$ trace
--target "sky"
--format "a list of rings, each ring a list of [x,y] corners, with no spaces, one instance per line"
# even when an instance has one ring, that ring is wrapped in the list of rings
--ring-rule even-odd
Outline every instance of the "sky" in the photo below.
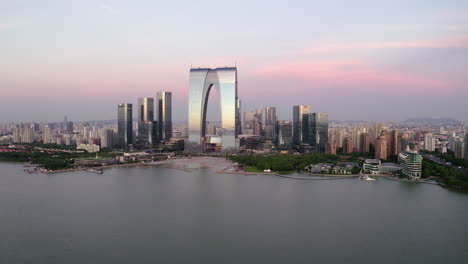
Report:
[[[69,121],[117,119],[117,103],[137,103],[137,97],[155,97],[156,91],[171,91],[173,95],[173,121],[187,120],[188,83],[190,67],[220,67],[236,65],[238,69],[238,93],[242,103],[242,111],[276,105],[280,119],[292,119],[292,105],[310,105],[313,112],[328,112],[331,120],[396,121],[414,117],[447,117],[468,121],[468,1],[455,0],[329,1],[254,1],[161,1],[139,0],[128,1],[58,0],[0,0],[0,122],[23,121],[59,121],[67,114]]]

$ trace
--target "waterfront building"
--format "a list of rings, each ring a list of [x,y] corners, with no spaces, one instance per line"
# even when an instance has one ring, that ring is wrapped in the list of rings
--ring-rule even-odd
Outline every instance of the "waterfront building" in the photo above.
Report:
[[[398,159],[402,169],[402,174],[410,179],[419,179],[422,175],[422,163],[423,157],[419,154],[415,152],[409,151],[403,151],[398,155]]]
[[[380,170],[381,163],[380,159],[366,159],[363,165],[363,173],[372,174],[378,174]]]
[[[328,142],[328,113],[322,113],[324,112],[320,113],[303,114],[304,128],[304,140],[312,146],[321,152],[325,152],[326,146]]]
[[[379,172],[381,174],[391,174],[389,175],[399,174],[401,171],[401,165],[396,163],[382,163],[380,167]]]
[[[163,140],[168,142],[172,136],[172,125],[173,127],[172,120],[172,93],[164,91],[165,92],[157,92],[157,100],[156,104],[157,104],[156,110],[157,114],[157,120],[159,128],[159,137]],[[189,101],[189,105],[190,103],[192,101]],[[190,119],[190,114],[189,117]]]
[[[123,103],[125,104],[118,104],[118,144],[120,148],[128,149],[129,145],[133,144],[133,129],[132,125],[133,125],[132,119],[133,117],[132,104],[127,104]]]
[[[353,152],[353,142],[351,137],[345,137],[343,141],[343,153],[347,153],[348,154]]]
[[[306,131],[307,131],[307,127],[303,126],[303,118],[304,114],[309,114],[311,113],[310,108],[310,106],[300,105],[296,106],[293,106],[293,144],[298,145],[302,143],[303,143],[304,138],[304,127]]]
[[[283,149],[287,149],[291,148],[293,140],[292,136],[293,126],[292,122],[290,121],[285,121],[281,120],[276,122],[276,130],[275,135],[276,133],[276,139],[275,141],[277,148]]]
[[[239,142],[237,136],[239,121],[238,97],[237,96],[237,67],[215,68],[214,69],[206,68],[190,69],[189,105],[188,109],[189,133],[188,145],[186,150],[192,152],[200,152],[205,150],[206,134],[206,113],[209,93],[213,87],[218,90],[221,112],[221,150],[224,152],[238,151],[239,147]]]
[[[369,153],[370,151],[370,138],[369,134],[365,133],[361,133],[360,136],[360,142],[359,151],[365,153]]]

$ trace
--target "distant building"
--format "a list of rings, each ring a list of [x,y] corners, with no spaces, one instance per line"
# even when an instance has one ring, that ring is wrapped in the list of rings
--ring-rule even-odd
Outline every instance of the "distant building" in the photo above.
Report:
[[[465,146],[466,148],[465,142],[464,142],[460,139],[459,139],[455,141],[455,150],[454,148],[455,157],[459,159],[464,159],[465,157]]]
[[[292,140],[293,142],[292,135],[292,125],[291,121],[277,121],[276,124],[276,139],[275,141],[277,148],[284,149],[290,148],[292,145]]]
[[[394,130],[390,132],[387,141],[389,145],[387,147],[388,153],[386,154],[396,156],[401,152],[400,147],[399,132],[396,130]]]
[[[159,129],[159,137],[165,141],[169,141],[172,136],[172,92],[157,92],[157,100],[156,104],[157,104],[156,110],[157,114],[157,118]]]
[[[34,131],[32,127],[27,127],[23,128],[21,141],[24,143],[33,143],[34,141]]]
[[[47,144],[52,143],[53,143],[52,133],[52,129],[48,126],[50,125],[46,125],[44,128],[43,133],[43,143]]]
[[[106,129],[102,131],[101,140],[101,147],[104,148],[112,148],[114,145],[114,131],[111,129]]]
[[[265,110],[265,118],[264,127],[265,135],[267,138],[274,139],[275,137],[275,127],[277,119],[276,110],[276,108],[274,107],[266,107]]]
[[[468,133],[465,133],[464,141],[465,143],[464,154],[464,158],[468,160]]]
[[[22,141],[22,128],[21,128],[18,126],[13,128],[13,143],[21,143]]]
[[[303,118],[304,114],[309,114],[311,113],[310,106],[300,105],[296,106],[293,106],[293,144],[297,145],[303,143],[304,137],[304,133]]]
[[[325,152],[326,146],[328,142],[328,113],[312,113],[308,114],[303,114],[303,143],[307,143],[314,147],[321,152]]]
[[[388,158],[387,149],[387,139],[386,135],[382,134],[377,138],[375,145],[375,158],[377,159],[381,159],[385,160]]]
[[[343,141],[343,153],[344,153],[348,154],[353,152],[353,141],[351,137],[345,137]]]
[[[154,99],[149,97],[138,98],[138,128],[137,145],[140,147],[150,147],[154,146],[160,142],[161,140],[158,127],[157,122],[154,121]]]
[[[415,152],[409,151],[404,151],[399,154],[398,159],[402,169],[402,174],[410,179],[419,179],[422,175],[422,163],[423,157],[419,154]]]
[[[100,152],[100,146],[95,144],[79,144],[81,145],[77,145],[77,149],[80,150],[84,150],[90,153]]]
[[[431,152],[435,151],[436,147],[436,139],[433,134],[429,133],[427,133],[424,137],[424,149],[427,151],[431,151]]]
[[[359,151],[365,153],[369,153],[370,151],[370,138],[369,134],[365,133],[361,133],[360,136],[360,142]]]
[[[138,98],[138,122],[143,122],[154,121],[154,99],[150,97],[141,97],[143,98]]]
[[[118,144],[120,148],[128,149],[129,145],[133,144],[133,129],[132,125],[133,125],[132,117],[133,119],[132,104],[119,104],[118,107]]]
[[[337,147],[335,143],[333,142],[328,142],[326,146],[326,148],[325,153],[327,154],[336,155],[336,149]]]

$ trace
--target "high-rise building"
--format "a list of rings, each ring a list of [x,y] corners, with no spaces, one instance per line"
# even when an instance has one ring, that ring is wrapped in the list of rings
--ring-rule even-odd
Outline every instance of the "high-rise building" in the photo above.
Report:
[[[394,130],[390,132],[387,141],[389,144],[389,146],[387,146],[388,151],[388,155],[392,155],[396,156],[401,152],[400,149],[400,139],[398,130]]]
[[[383,134],[381,134],[377,139],[375,143],[375,159],[381,159],[385,160],[388,158],[387,149],[387,136]]]
[[[265,123],[264,121],[265,127],[264,125],[265,136],[268,138],[275,138],[275,133],[276,129],[275,129],[277,118],[276,112],[276,108],[274,107],[266,107],[265,110]]]
[[[221,143],[218,147],[224,152],[238,151],[239,147],[239,143],[236,131],[240,131],[237,127],[239,123],[239,110],[237,106],[238,99],[237,94],[237,67],[226,67],[213,69],[206,68],[190,69],[190,76],[189,107],[188,111],[189,131],[189,138],[187,144],[186,151],[193,152],[198,152],[205,151],[207,146],[206,131],[206,114],[208,98],[211,88],[217,89],[219,96],[221,112],[221,126],[219,130],[221,134]]]
[[[235,114],[236,121],[235,119],[236,123],[235,122],[236,131],[235,135],[237,138],[237,136],[242,134],[241,116],[241,101],[238,97],[236,100],[236,116]]]
[[[343,153],[347,153],[348,154],[353,152],[353,141],[351,137],[345,137],[343,141]]]
[[[287,149],[291,147],[292,145],[292,125],[291,121],[284,121],[280,120],[282,121],[276,121],[276,133],[275,131],[276,138],[275,142],[277,147],[283,149]]]
[[[401,165],[402,170],[402,174],[410,179],[419,179],[422,175],[422,163],[423,157],[415,152],[408,151],[404,151],[400,153],[399,152],[398,158],[399,162]]]
[[[156,122],[154,120],[154,99],[149,97],[143,97],[138,99],[138,124],[137,143],[139,147],[151,147],[156,145],[160,141],[159,134],[159,129]]]
[[[133,129],[132,124],[133,124],[132,120],[133,116],[132,108],[132,104],[118,104],[118,144],[120,148],[128,148],[129,145],[133,144]]]
[[[360,142],[359,151],[365,153],[369,153],[370,151],[370,138],[369,134],[365,133],[361,133],[360,136]]]
[[[138,98],[138,122],[143,122],[154,121],[154,99],[150,97],[140,97],[142,98]]]
[[[327,154],[336,155],[336,144],[333,142],[331,142],[329,141],[326,146],[326,148],[325,153]]]
[[[427,133],[424,137],[424,149],[427,151],[431,151],[431,152],[435,151],[436,147],[436,139],[433,134],[429,133]]]
[[[464,159],[465,157],[465,150],[466,146],[465,141],[464,143],[461,139],[457,139],[455,143],[455,150],[454,148],[455,157],[459,159]]]
[[[112,148],[114,145],[114,130],[110,129],[105,129],[102,131],[101,140],[101,147],[104,148]]]
[[[328,113],[323,113],[319,113],[303,114],[303,131],[304,133],[303,137],[303,141],[310,144],[312,146],[318,148],[316,149],[322,152],[325,152],[326,146],[328,142]]]
[[[30,127],[27,127],[23,128],[22,136],[21,141],[24,143],[33,143],[34,141],[34,133],[33,128],[29,126]]]
[[[43,143],[47,144],[52,143],[53,143],[52,134],[52,129],[48,126],[50,125],[46,125],[44,128],[43,133]]]
[[[17,126],[13,128],[13,143],[21,143],[22,141],[22,128],[18,126]]]
[[[247,134],[260,136],[262,133],[262,109],[257,109],[253,111],[244,112],[244,133]]]
[[[300,144],[303,142],[304,138],[304,133],[303,118],[304,114],[310,114],[310,106],[300,105],[296,106],[293,106],[293,144]],[[308,129],[306,126],[305,130],[307,131]]]
[[[159,129],[159,138],[165,141],[169,141],[172,136],[172,92],[157,92],[157,99],[156,106],[157,118]],[[189,116],[190,119],[190,113]]]
[[[464,151],[465,149],[464,156],[464,157],[467,161],[468,159],[468,133],[465,133],[464,141],[465,145]]]

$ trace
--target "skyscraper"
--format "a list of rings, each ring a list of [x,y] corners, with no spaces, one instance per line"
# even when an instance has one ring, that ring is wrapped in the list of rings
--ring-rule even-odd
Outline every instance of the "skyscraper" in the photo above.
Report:
[[[309,114],[310,112],[310,106],[299,105],[297,106],[293,106],[293,144],[301,144],[303,141],[304,136],[303,134],[304,130],[303,125],[303,115],[305,114]]]
[[[383,134],[381,134],[377,139],[375,145],[375,158],[377,159],[381,159],[385,160],[388,158],[387,147],[387,136]]]
[[[101,140],[101,147],[104,148],[112,148],[114,145],[113,139],[114,137],[114,130],[110,129],[105,129],[102,131]]]
[[[303,128],[304,134],[304,140],[312,146],[318,148],[316,149],[322,152],[325,152],[326,146],[328,142],[328,113],[323,113],[318,113],[304,114],[303,116],[304,130]]]
[[[18,126],[17,126],[13,128],[13,143],[21,143],[22,141],[22,128]]]
[[[34,141],[34,133],[33,128],[29,126],[30,127],[27,127],[23,128],[22,139],[20,140],[24,143],[33,143]]]
[[[276,139],[275,141],[277,148],[286,149],[290,148],[292,145],[292,125],[291,121],[276,121],[276,133],[275,131]]]
[[[424,137],[424,149],[427,151],[431,151],[431,152],[435,151],[436,145],[436,139],[433,134],[429,133],[427,133]]]
[[[275,133],[276,129],[275,129],[277,118],[276,112],[276,108],[274,107],[266,107],[265,110],[265,119],[264,126],[265,136],[272,139],[275,138]]]
[[[468,133],[465,133],[464,142],[465,146],[464,151],[465,149],[464,156],[464,157],[467,161],[468,159]]]
[[[160,140],[158,131],[159,129],[157,124],[154,120],[154,99],[149,97],[143,97],[138,99],[138,128],[137,145],[140,147],[151,147],[156,145]]]
[[[149,97],[141,97],[143,98],[138,98],[138,122],[141,122],[154,121],[154,99]]]
[[[156,109],[157,114],[157,118],[159,129],[159,137],[165,141],[169,141],[172,136],[172,92],[157,92],[157,105]]]
[[[47,144],[52,143],[52,130],[49,125],[47,125],[44,127],[43,134],[43,143]]]
[[[343,153],[344,153],[348,154],[353,152],[353,142],[352,137],[345,137],[343,141]]]
[[[132,104],[118,104],[118,144],[120,148],[129,148],[127,147],[134,142],[132,142],[133,138],[133,132],[132,121],[133,115],[132,108]]]

